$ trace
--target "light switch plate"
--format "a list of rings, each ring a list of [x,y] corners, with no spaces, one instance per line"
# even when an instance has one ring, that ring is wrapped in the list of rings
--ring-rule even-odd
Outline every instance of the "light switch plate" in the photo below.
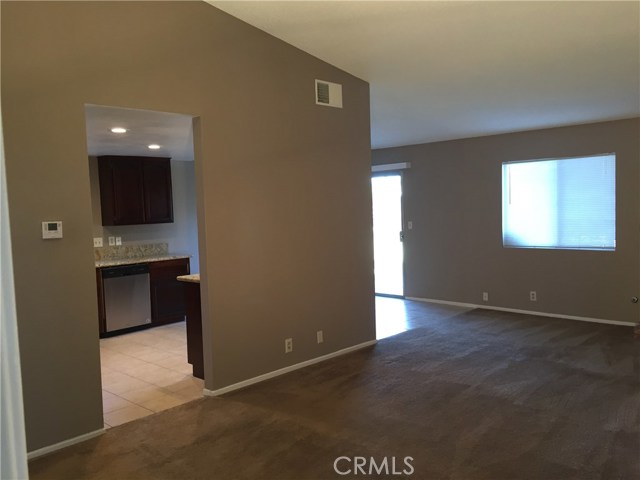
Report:
[[[115,246],[115,237],[111,236],[108,237],[108,242],[109,246]]]
[[[93,240],[93,244],[94,248],[104,247],[103,246],[103,241],[102,237],[94,237]]]
[[[122,245],[122,238],[120,237],[116,237],[115,244],[118,246]]]

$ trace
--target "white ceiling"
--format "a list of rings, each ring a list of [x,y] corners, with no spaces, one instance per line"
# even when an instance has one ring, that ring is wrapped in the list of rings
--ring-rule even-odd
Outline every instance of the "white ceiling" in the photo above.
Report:
[[[93,105],[85,105],[85,114],[88,152],[90,156],[110,155],[147,156],[168,157],[174,160],[187,161],[193,161],[193,143],[192,116],[171,113]],[[122,127],[128,130],[125,134],[115,134],[110,131],[114,127]],[[162,147],[158,150],[152,150],[148,148],[148,144],[157,144]]]
[[[369,82],[371,86],[371,123],[373,148],[411,144],[613,119],[640,116],[640,2],[429,2],[355,1],[210,1],[213,5]],[[86,114],[89,155],[121,155],[166,156],[178,160],[193,160],[192,116],[92,105],[86,105]],[[130,130],[123,136],[110,133],[112,126],[122,126]],[[149,143],[161,144],[161,150],[148,150]]]
[[[372,146],[377,148],[639,116],[640,112],[640,2],[573,2],[345,1],[208,1],[213,5],[370,83]]]

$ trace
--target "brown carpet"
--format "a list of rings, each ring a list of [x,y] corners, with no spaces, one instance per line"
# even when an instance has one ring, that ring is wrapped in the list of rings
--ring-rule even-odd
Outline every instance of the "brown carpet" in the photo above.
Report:
[[[30,463],[31,479],[283,479],[392,478],[486,480],[517,479],[640,479],[640,342],[633,338],[632,328],[497,312],[476,310],[441,320],[429,314],[429,306],[408,302],[410,316],[426,319],[420,328],[380,341],[377,346],[307,368],[219,398],[205,398],[107,431],[104,435]],[[333,468],[336,457],[373,457],[379,467],[386,456],[389,462],[389,475],[338,475]],[[391,456],[396,458],[396,471],[403,471],[406,456],[412,457],[413,475],[392,475]],[[338,465],[342,471],[353,465],[344,459]]]

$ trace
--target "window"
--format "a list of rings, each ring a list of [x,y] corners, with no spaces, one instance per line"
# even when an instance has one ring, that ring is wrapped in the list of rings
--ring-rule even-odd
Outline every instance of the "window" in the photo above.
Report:
[[[604,154],[585,157],[511,162],[505,162],[502,166],[503,200],[503,247],[564,249],[615,250],[616,219],[615,214],[615,154]]]

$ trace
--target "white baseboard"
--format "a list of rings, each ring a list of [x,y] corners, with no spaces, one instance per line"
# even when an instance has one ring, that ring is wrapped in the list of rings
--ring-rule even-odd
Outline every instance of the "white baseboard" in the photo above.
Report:
[[[204,396],[217,396],[255,384],[308,366],[318,363],[362,349],[376,344],[378,340],[372,340],[343,349],[318,357],[296,364],[255,377],[215,390],[203,389]]]
[[[61,442],[45,447],[27,453],[27,459],[31,460],[78,443],[85,441],[103,434],[106,430],[103,428],[87,433]]]
[[[622,321],[567,315],[536,311],[523,310],[510,308],[500,307],[495,306],[448,301],[415,297],[404,297],[408,300],[411,300],[423,302],[473,308],[502,311],[525,314],[544,316],[548,317],[565,319],[582,321],[595,323],[608,324],[627,326],[634,326],[636,323]]]

